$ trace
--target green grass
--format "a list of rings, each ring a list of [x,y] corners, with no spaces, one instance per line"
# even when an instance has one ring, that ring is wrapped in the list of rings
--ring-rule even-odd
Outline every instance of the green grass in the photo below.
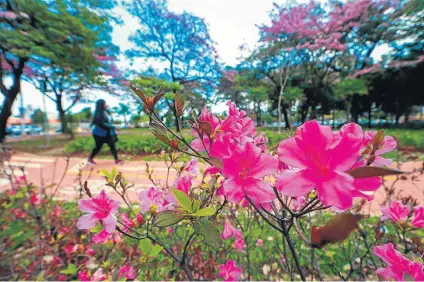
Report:
[[[126,160],[136,157],[146,160],[157,160],[155,154],[168,147],[167,145],[155,138],[147,128],[139,128],[135,129],[126,129],[118,131],[119,141],[117,144],[117,148],[120,154],[126,156]],[[88,154],[94,147],[94,139],[90,136],[81,136],[72,141],[62,136],[55,136],[51,138],[51,144],[50,148],[41,148],[45,143],[44,138],[36,138],[12,143],[12,148],[18,151],[46,154],[53,153],[62,153],[63,150],[70,154]],[[405,151],[409,154],[418,154],[418,160],[423,157],[422,151],[424,150],[424,130],[410,129],[386,129],[386,134],[395,137],[401,150]],[[263,131],[269,140],[269,148],[274,147],[282,140],[293,134],[293,132],[286,131],[278,134],[277,129],[265,128],[259,128],[258,132]],[[108,146],[105,144],[100,155],[106,156],[110,155]],[[192,140],[192,136],[189,129],[184,129],[183,134],[188,140]],[[397,152],[393,152],[386,156],[396,160]]]

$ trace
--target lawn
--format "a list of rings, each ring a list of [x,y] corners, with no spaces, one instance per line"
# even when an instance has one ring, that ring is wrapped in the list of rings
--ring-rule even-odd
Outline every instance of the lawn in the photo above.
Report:
[[[86,155],[91,151],[94,146],[94,139],[90,136],[78,136],[72,141],[62,136],[55,136],[51,138],[51,144],[50,148],[43,148],[45,143],[44,138],[37,138],[21,141],[11,143],[13,149],[17,151],[47,155],[62,155],[64,151],[72,155]],[[168,147],[152,135],[150,131],[146,128],[138,128],[136,129],[127,129],[119,131],[119,141],[117,144],[118,151],[127,158],[141,158],[147,160],[151,160],[155,159],[155,154]],[[405,154],[414,158],[422,159],[424,148],[424,130],[412,129],[386,129],[386,134],[395,137],[399,144],[399,148],[402,153],[401,158],[403,161]],[[279,134],[276,128],[259,128],[259,132],[263,131],[269,140],[269,147],[275,146],[282,140],[288,136],[292,135],[293,131],[285,131]],[[106,145],[102,148],[101,157],[109,157],[110,154]],[[183,131],[184,136],[189,140],[193,138],[188,129]],[[397,152],[393,152],[387,157],[397,158]]]

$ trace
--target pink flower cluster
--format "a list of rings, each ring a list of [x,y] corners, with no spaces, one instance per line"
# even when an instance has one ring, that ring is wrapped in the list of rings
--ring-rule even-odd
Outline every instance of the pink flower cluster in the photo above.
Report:
[[[381,210],[383,214],[381,220],[389,219],[395,222],[400,223],[405,222],[408,218],[411,212],[410,207],[405,205],[398,201],[392,201],[388,207],[382,207]],[[413,209],[413,215],[412,219],[410,223],[413,227],[418,228],[424,228],[424,206],[415,206]]]
[[[346,173],[355,168],[366,164],[361,154],[364,146],[364,137],[369,135],[364,133],[359,125],[352,123],[344,125],[339,132],[333,132],[329,126],[320,125],[315,121],[308,121],[297,129],[295,135],[282,141],[277,149],[279,159],[292,169],[282,171],[277,180],[277,187],[282,194],[293,197],[303,196],[315,189],[318,197],[325,205],[344,210],[352,206],[354,197],[361,197],[369,200],[373,198],[368,194],[377,190],[382,182],[380,177],[359,178],[355,179]],[[383,145],[382,151],[391,151]]]
[[[239,280],[242,273],[242,269],[239,267],[237,267],[236,263],[232,260],[228,260],[226,263],[219,266],[219,276],[223,278],[225,282],[226,281],[235,281]]]
[[[412,261],[405,257],[399,252],[395,250],[393,244],[389,243],[384,245],[378,246],[373,249],[374,254],[382,259],[387,265],[387,267],[377,269],[376,273],[384,279],[389,280],[404,281],[405,273],[409,275],[416,281],[424,281],[424,265],[416,261]]]
[[[264,178],[282,171],[277,178],[276,185],[278,189],[282,194],[292,197],[304,196],[315,189],[321,202],[328,206],[333,206],[340,210],[345,210],[352,206],[353,198],[360,197],[369,200],[373,198],[372,194],[381,186],[382,181],[380,177],[359,178],[355,179],[347,173],[353,169],[366,165],[367,159],[371,156],[364,153],[371,145],[376,132],[364,132],[360,126],[354,123],[344,125],[339,131],[335,132],[328,126],[321,125],[316,121],[308,121],[297,129],[295,135],[282,141],[278,148],[278,160],[266,151],[266,138],[262,135],[256,135],[256,129],[251,118],[247,117],[245,112],[237,109],[233,103],[229,102],[229,114],[226,119],[220,120],[204,108],[199,118],[201,122],[210,124],[212,129],[210,136],[204,135],[200,138],[199,134],[195,132],[196,139],[192,142],[192,146],[198,150],[208,150],[210,156],[220,159],[222,163],[221,173],[225,178],[220,191],[229,201],[238,204],[246,197],[255,203],[266,205],[276,198],[272,186]],[[375,165],[381,166],[390,164],[390,160],[384,159],[381,155],[391,151],[396,147],[396,142],[392,137],[386,136],[373,155]],[[297,209],[303,204],[300,197],[295,204]],[[211,168],[206,171],[218,172],[217,168]]]
[[[224,228],[222,233],[221,236],[223,239],[229,239],[235,237],[236,239],[233,245],[234,248],[241,251],[245,249],[246,247],[241,230],[235,228],[227,218],[224,224]]]
[[[163,211],[168,210],[174,209],[175,204],[177,203],[175,198],[172,193],[169,192],[167,193],[154,187],[150,187],[149,189],[140,191],[139,194],[139,199],[141,203],[141,213],[145,213],[150,210],[153,209],[159,212]]]

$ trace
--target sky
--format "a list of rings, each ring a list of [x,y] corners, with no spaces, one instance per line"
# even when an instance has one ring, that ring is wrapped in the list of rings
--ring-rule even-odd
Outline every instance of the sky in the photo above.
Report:
[[[235,66],[238,62],[240,54],[239,48],[243,43],[253,49],[259,38],[257,25],[264,23],[269,23],[269,18],[268,14],[272,9],[274,0],[168,0],[169,9],[175,12],[181,12],[185,10],[205,19],[209,27],[211,37],[217,44],[218,53],[224,64]],[[120,46],[122,53],[133,45],[128,41],[128,36],[138,29],[138,20],[129,15],[123,8],[117,7],[115,10],[117,15],[120,15],[124,22],[123,25],[115,27],[112,35],[114,43]],[[24,108],[29,106],[33,109],[39,108],[43,109],[43,101],[41,93],[29,82],[23,80],[22,85],[22,89]],[[145,69],[148,64],[140,60],[131,62],[122,55],[117,67],[129,68],[130,66],[135,69]],[[95,92],[93,96],[97,99],[102,98],[106,100],[112,107],[118,104],[121,100],[106,93],[102,92]],[[46,98],[47,109],[48,115],[52,117],[58,116],[54,103]],[[95,108],[93,104],[84,104],[80,103],[73,108],[73,112],[78,112],[83,108],[89,106]],[[14,105],[13,112],[14,115],[19,115],[20,99],[18,98]],[[11,83],[11,79],[5,83]],[[285,1],[277,1],[280,3]]]

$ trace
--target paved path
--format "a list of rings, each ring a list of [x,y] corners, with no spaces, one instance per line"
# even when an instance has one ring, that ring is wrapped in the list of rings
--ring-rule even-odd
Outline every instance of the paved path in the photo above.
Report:
[[[73,200],[78,199],[81,186],[87,180],[89,187],[93,194],[98,193],[101,189],[105,189],[113,194],[110,187],[105,186],[105,181],[99,170],[102,168],[109,171],[116,167],[118,171],[122,172],[125,178],[131,183],[135,185],[132,189],[131,198],[137,199],[134,191],[149,188],[152,184],[145,171],[146,167],[146,161],[134,161],[128,162],[121,166],[115,166],[112,160],[98,160],[98,165],[93,167],[87,166],[85,159],[75,158],[71,158],[68,164],[64,158],[43,157],[27,154],[20,154],[12,156],[10,163],[13,166],[23,166],[25,174],[29,182],[43,189],[50,194],[57,189],[56,197],[60,199]],[[408,162],[401,165],[400,170],[410,173],[415,170],[416,172],[412,174],[407,174],[398,180],[394,177],[386,177],[384,186],[391,188],[394,182],[394,194],[403,197],[411,196],[424,206],[424,175],[422,171],[423,167],[423,162]],[[159,161],[149,161],[148,164],[154,171],[154,178],[157,183],[165,184],[167,176],[167,169],[164,163]],[[386,191],[382,186],[375,195],[375,199],[364,208],[366,211],[373,213],[378,211],[380,206],[386,197]],[[0,179],[0,192],[11,188],[8,181],[4,179]],[[172,169],[169,178],[169,183],[172,184],[175,179],[176,173]],[[22,175],[22,172],[15,168],[15,175]],[[115,193],[114,197],[119,197]]]

